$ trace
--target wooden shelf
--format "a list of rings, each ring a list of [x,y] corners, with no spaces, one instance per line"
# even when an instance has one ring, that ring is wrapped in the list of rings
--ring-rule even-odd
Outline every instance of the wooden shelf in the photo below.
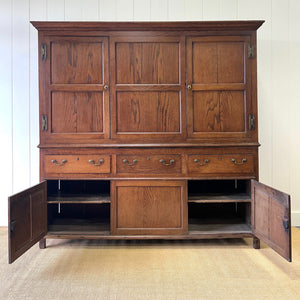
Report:
[[[99,204],[110,203],[110,195],[106,194],[104,195],[56,195],[48,196],[48,203],[75,203],[92,204],[90,203]]]
[[[189,219],[189,224],[188,226],[189,230],[189,234],[211,234],[228,233],[232,234],[239,233],[251,233],[251,225],[246,223],[241,219],[234,219],[228,218],[230,219],[223,219],[209,220],[203,219],[205,220],[195,219]]]
[[[225,203],[246,202],[251,202],[251,196],[245,193],[240,193],[236,194],[200,194],[194,195],[196,194],[189,195],[188,200],[189,203]]]
[[[61,219],[57,218],[57,219],[52,220],[51,224],[48,225],[49,234],[86,234],[91,233],[104,234],[106,235],[110,233],[110,223],[109,219],[96,220],[94,219],[83,219],[65,218]]]

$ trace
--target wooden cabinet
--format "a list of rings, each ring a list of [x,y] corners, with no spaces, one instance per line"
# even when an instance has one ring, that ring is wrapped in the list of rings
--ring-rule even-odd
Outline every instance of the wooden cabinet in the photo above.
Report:
[[[32,22],[39,32],[40,140],[40,185],[9,198],[10,263],[40,239],[41,248],[46,247],[45,238],[121,239],[189,239],[253,237],[255,248],[259,248],[259,238],[287,259],[291,261],[290,242],[290,201],[287,195],[258,183],[258,159],[256,69],[256,31],[263,21],[235,21],[231,22],[122,22]]]

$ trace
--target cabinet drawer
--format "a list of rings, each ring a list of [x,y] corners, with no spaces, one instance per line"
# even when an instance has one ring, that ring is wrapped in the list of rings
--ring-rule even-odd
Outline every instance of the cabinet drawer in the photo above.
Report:
[[[48,174],[58,173],[61,174],[70,174],[74,173],[77,174],[92,173],[97,174],[106,173],[110,173],[111,165],[111,160],[110,155],[45,155],[44,158],[45,173]]]
[[[188,173],[191,174],[251,174],[255,174],[254,159],[252,154],[233,154],[213,155],[209,155],[202,154],[200,155],[188,155]]]
[[[116,165],[117,167],[117,174],[125,174],[129,173],[142,174],[181,174],[181,155],[168,155],[160,154],[158,155],[117,155]]]

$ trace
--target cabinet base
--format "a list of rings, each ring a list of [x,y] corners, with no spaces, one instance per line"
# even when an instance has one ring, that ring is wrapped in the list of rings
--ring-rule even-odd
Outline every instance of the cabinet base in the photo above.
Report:
[[[39,248],[41,249],[45,249],[46,247],[46,240],[44,237],[43,239],[39,241]]]
[[[260,240],[258,238],[254,237],[253,238],[253,248],[256,249],[260,249]]]
[[[169,240],[190,240],[213,239],[219,239],[240,238],[252,238],[253,234],[249,232],[239,233],[206,233],[197,234],[177,235],[117,235],[95,234],[96,233],[90,234],[57,234],[49,232],[48,231],[48,235],[44,238],[51,239],[88,239],[111,240],[162,240],[160,239]]]

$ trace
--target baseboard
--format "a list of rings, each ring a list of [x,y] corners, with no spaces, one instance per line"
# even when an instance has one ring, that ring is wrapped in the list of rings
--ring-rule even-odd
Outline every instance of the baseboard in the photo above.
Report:
[[[292,226],[300,226],[300,210],[295,210],[291,212]]]

